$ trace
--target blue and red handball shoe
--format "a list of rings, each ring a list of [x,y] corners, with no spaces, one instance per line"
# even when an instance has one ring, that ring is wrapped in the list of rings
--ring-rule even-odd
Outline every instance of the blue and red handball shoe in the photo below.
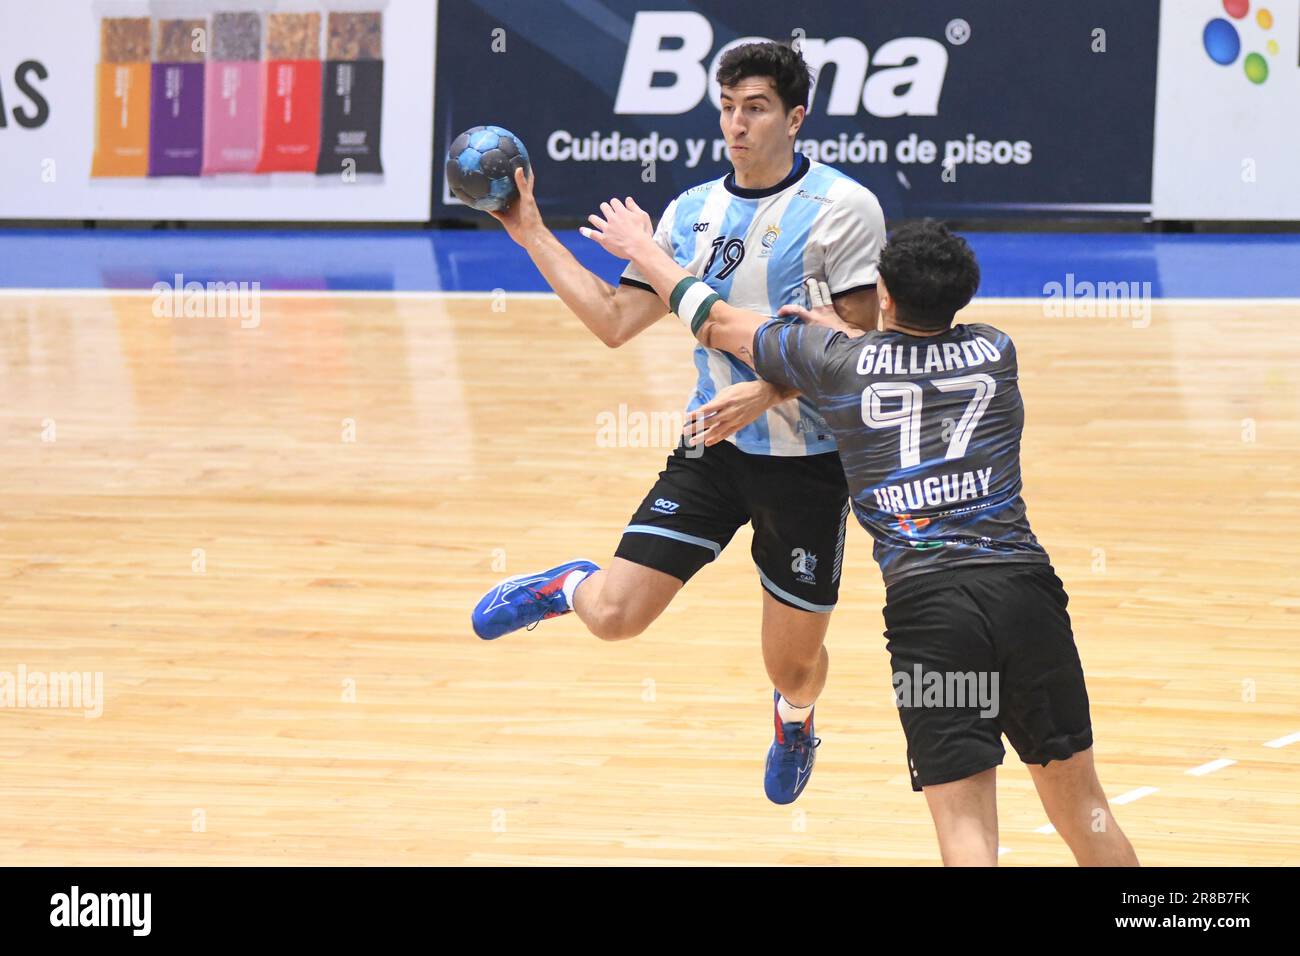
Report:
[[[767,797],[774,803],[782,805],[794,802],[804,789],[810,777],[816,758],[816,749],[822,741],[814,736],[813,713],[802,723],[783,723],[777,707],[780,697],[779,691],[774,691],[774,712],[775,738],[769,750],[765,769],[764,786]]]
[[[585,560],[575,560],[542,572],[511,577],[499,583],[479,601],[472,614],[472,624],[475,633],[484,640],[492,640],[522,628],[531,628],[541,621],[572,612],[562,590],[565,578],[574,571],[594,572],[601,569],[595,564]]]

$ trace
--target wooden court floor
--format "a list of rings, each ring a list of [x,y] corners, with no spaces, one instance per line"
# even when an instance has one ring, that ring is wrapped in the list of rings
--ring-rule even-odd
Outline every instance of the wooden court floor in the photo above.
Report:
[[[759,591],[744,531],[644,637],[603,645],[569,617],[487,644],[468,629],[469,608],[496,579],[583,555],[602,562],[666,456],[663,422],[680,409],[694,381],[686,332],[670,319],[619,351],[603,348],[549,297],[264,297],[258,328],[219,318],[155,318],[149,295],[3,295],[0,306],[0,675],[71,673],[102,679],[98,716],[36,697],[0,708],[0,864],[936,864],[939,856],[922,796],[910,792],[881,633],[883,591],[865,532],[851,528],[841,602],[830,628],[831,676],[817,714],[822,747],[812,784],[793,808],[769,805],[760,786],[772,705],[758,647]],[[1148,324],[1127,318],[1048,318],[1037,305],[989,302],[964,314],[1002,327],[1017,340],[1028,416],[1023,452],[1029,518],[1066,584],[1092,701],[1100,773],[1117,815],[1145,864],[1300,863],[1300,842],[1300,547],[1300,305],[1158,304]],[[998,777],[1003,865],[1068,865],[1071,856],[1046,823],[1025,770],[1011,752]]]

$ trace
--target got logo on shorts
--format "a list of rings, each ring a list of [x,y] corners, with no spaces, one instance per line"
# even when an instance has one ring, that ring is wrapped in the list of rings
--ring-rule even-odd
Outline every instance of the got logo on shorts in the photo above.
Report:
[[[679,503],[663,498],[658,498],[651,509],[652,511],[665,514],[672,514],[676,512],[680,506]]]
[[[815,571],[817,564],[817,556],[801,548],[794,548],[791,553],[793,559],[791,568],[800,582],[806,584],[816,584]]]

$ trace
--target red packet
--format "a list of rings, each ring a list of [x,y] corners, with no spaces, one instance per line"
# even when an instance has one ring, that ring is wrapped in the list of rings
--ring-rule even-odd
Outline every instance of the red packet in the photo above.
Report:
[[[315,172],[321,144],[322,65],[320,55],[321,16],[319,12],[273,13],[266,17],[266,39],[267,61],[265,65],[262,149],[258,172]]]

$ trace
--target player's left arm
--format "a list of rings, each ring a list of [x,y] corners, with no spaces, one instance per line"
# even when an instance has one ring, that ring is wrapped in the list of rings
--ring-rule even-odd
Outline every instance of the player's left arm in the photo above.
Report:
[[[832,295],[832,306],[837,316],[845,324],[857,330],[871,330],[877,327],[879,309],[877,291],[874,286],[868,289],[861,289],[837,296]]]
[[[870,330],[877,328],[878,312],[877,280],[879,256],[887,238],[883,211],[877,199],[868,189],[858,187],[851,190],[837,201],[819,232],[822,236],[826,280],[836,312],[845,323],[858,329]]]

